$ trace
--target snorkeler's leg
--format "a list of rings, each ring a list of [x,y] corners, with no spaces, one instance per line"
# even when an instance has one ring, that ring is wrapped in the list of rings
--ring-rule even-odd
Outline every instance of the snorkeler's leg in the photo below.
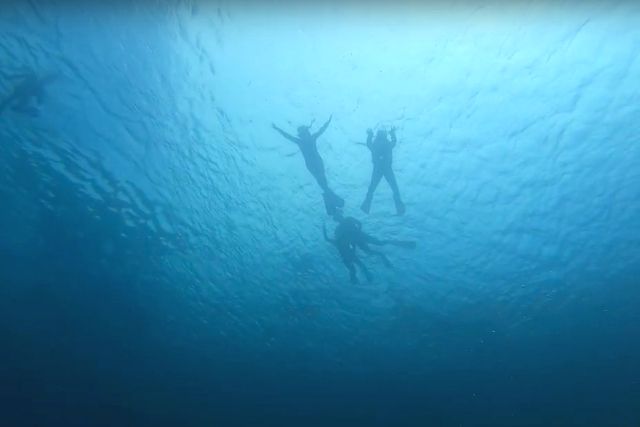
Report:
[[[338,196],[330,190],[323,193],[323,198],[327,214],[331,216],[335,216],[338,210],[344,207],[344,200]]]
[[[340,208],[344,207],[345,203],[344,199],[338,196],[334,191],[330,189],[328,185],[324,163],[320,157],[318,164],[318,169],[319,178],[317,178],[318,182],[328,198],[332,201],[332,204],[336,207]]]
[[[368,282],[372,282],[373,278],[371,274],[364,264],[361,261],[361,260],[356,257],[354,260],[355,264],[357,264],[365,276]]]
[[[360,237],[361,243],[362,241],[365,245],[370,243],[371,244],[375,245],[382,246],[386,244],[386,241],[381,240],[374,237],[364,232],[361,232]]]
[[[368,214],[370,210],[373,194],[383,176],[382,171],[378,168],[374,167],[372,174],[371,181],[367,193],[366,197],[361,206],[361,210]]]
[[[384,175],[392,190],[396,209],[397,215],[403,215],[405,212],[405,206],[401,199],[399,190],[395,176],[393,171],[390,166],[385,172]]]
[[[350,277],[350,282],[353,284],[358,284],[359,282],[357,276],[355,267],[353,263],[348,263],[350,264],[345,263],[349,271]]]
[[[337,212],[337,208],[332,197],[325,192],[324,194],[323,192],[323,199],[327,215],[331,216],[335,216]]]
[[[360,242],[358,246],[362,251],[369,255],[374,255],[379,257],[382,261],[385,266],[390,268],[392,265],[391,263],[384,253],[371,249],[366,242]]]
[[[394,244],[395,246],[407,249],[415,249],[417,245],[418,244],[414,241],[396,241]]]
[[[341,208],[343,208],[345,204],[345,200],[336,194],[331,190],[330,191],[330,196],[332,199],[336,207]]]
[[[305,155],[304,158],[306,167],[310,174],[314,177],[318,184],[321,189],[325,192],[328,190],[328,186],[324,170],[324,163],[319,155]]]
[[[388,245],[405,248],[412,249],[416,247],[416,241],[395,240],[391,239],[385,240],[381,240],[374,237],[366,233],[362,233],[362,241],[367,244],[371,244],[381,246]]]
[[[350,275],[350,279],[351,283],[357,284],[358,280],[354,263],[355,256],[354,249],[349,245],[336,245],[337,248],[343,263],[348,270]]]
[[[339,196],[332,190],[328,188],[327,188],[323,194],[323,196],[325,200],[325,204],[329,204],[331,205],[333,210],[337,208],[343,208],[345,204],[345,203],[344,199]]]
[[[394,240],[386,240],[385,243],[386,244],[390,245],[407,249],[415,249],[416,247],[416,242],[414,241]]]
[[[353,260],[348,259],[343,256],[342,259],[344,264],[348,270],[350,275],[350,279],[351,283],[356,284],[359,282],[357,277],[356,270]]]
[[[323,197],[327,214],[332,216],[335,212],[336,208],[340,208],[344,207],[345,202],[330,189],[327,182],[324,164],[321,158],[318,158],[306,164],[309,171],[314,177],[320,187],[323,191]]]
[[[305,159],[307,168],[310,173],[315,179],[323,192],[323,199],[325,207],[326,213],[329,215],[334,215],[336,210],[335,204],[331,195],[332,194],[328,186],[324,172],[324,166],[320,158],[316,159]]]
[[[330,192],[326,178],[324,168],[324,167],[321,163],[308,168],[310,172],[316,180],[321,189],[325,192]]]

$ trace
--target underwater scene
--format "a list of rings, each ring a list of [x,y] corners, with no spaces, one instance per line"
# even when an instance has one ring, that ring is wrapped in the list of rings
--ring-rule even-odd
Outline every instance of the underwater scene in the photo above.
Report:
[[[253,1],[176,0],[97,2],[29,0],[0,3],[0,427],[400,426],[471,427],[567,426],[639,427],[640,421],[640,2],[628,1]]]

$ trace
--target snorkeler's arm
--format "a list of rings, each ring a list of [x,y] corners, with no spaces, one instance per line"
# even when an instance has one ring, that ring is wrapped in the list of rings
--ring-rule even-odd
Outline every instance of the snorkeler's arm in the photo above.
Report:
[[[272,124],[273,129],[277,131],[279,133],[285,138],[297,144],[299,143],[298,139],[287,133],[274,124]]]
[[[367,130],[367,139],[366,146],[370,148],[372,147],[373,136],[373,132],[371,128],[370,128],[368,129]]]
[[[395,127],[392,127],[389,133],[390,133],[390,135],[392,147],[395,147],[396,143],[397,143],[396,132],[395,133],[396,129]]]
[[[327,121],[317,132],[313,134],[313,138],[317,138],[323,134],[325,132],[329,125],[332,120],[332,116],[330,116],[330,117]]]

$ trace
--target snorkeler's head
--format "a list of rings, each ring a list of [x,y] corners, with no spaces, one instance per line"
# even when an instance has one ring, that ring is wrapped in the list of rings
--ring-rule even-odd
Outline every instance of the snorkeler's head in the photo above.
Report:
[[[376,140],[386,140],[387,136],[387,131],[384,129],[379,129],[376,134]]]

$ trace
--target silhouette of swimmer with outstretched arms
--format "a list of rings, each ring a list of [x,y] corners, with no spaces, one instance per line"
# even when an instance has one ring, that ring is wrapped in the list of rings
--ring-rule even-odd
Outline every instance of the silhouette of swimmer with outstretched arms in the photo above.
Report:
[[[325,240],[336,246],[343,262],[349,271],[350,275],[350,279],[352,283],[358,283],[356,268],[357,265],[370,283],[373,277],[364,264],[359,258],[356,252],[358,248],[368,255],[375,255],[379,257],[388,268],[392,266],[386,255],[381,252],[371,249],[369,244],[378,246],[391,245],[411,249],[415,248],[416,243],[412,241],[390,240],[380,240],[368,234],[363,231],[361,222],[351,217],[343,217],[341,211],[337,210],[334,218],[338,223],[334,233],[334,239],[329,238],[326,230],[326,226],[323,225],[323,232]]]
[[[392,189],[397,214],[402,216],[405,212],[405,206],[401,199],[399,190],[395,176],[392,167],[392,162],[393,158],[392,153],[397,141],[395,128],[391,128],[389,134],[391,138],[389,141],[386,130],[378,130],[374,139],[373,132],[370,128],[367,131],[367,141],[366,145],[371,152],[372,157],[373,169],[370,183],[367,194],[361,208],[367,215],[370,211],[373,194],[381,180],[384,177]]]
[[[292,136],[273,124],[272,127],[287,139],[297,144],[301,151],[305,161],[308,170],[314,177],[322,190],[327,214],[332,215],[335,213],[336,209],[344,206],[344,200],[338,196],[328,187],[323,160],[318,152],[316,142],[319,137],[326,131],[333,117],[330,117],[326,123],[316,132],[312,134],[310,131],[310,126],[302,126],[298,127],[298,137]]]
[[[14,87],[10,94],[0,102],[0,115],[6,108],[10,107],[12,111],[25,114],[34,117],[39,114],[39,108],[44,101],[47,86],[58,78],[58,74],[48,74],[43,76],[39,76],[32,72],[13,77],[23,78]]]

